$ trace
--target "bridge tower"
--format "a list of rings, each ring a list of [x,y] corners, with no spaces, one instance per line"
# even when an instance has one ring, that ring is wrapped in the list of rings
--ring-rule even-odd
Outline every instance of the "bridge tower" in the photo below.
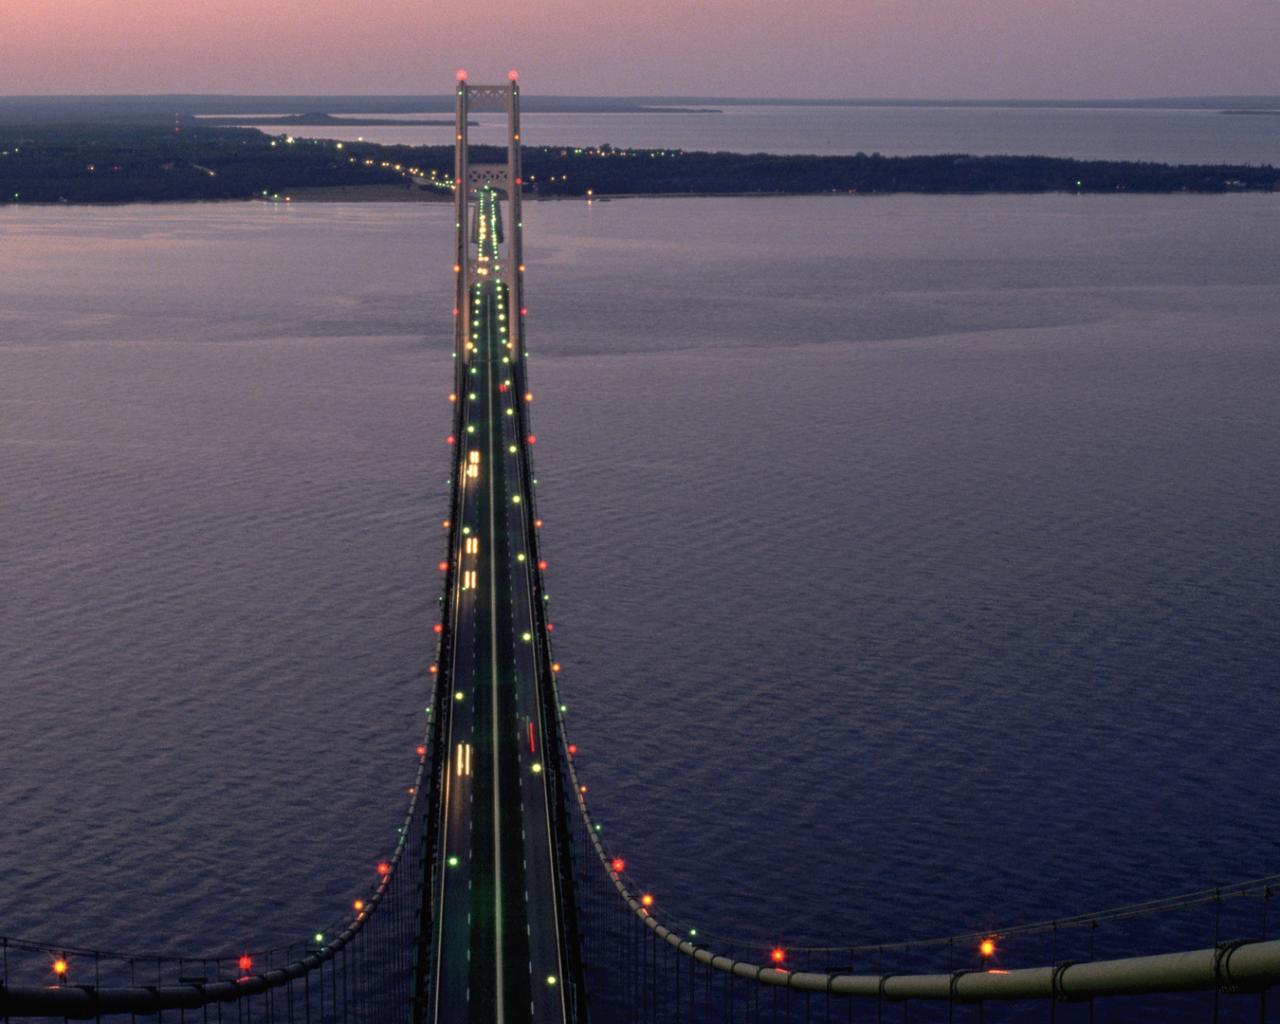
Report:
[[[454,180],[455,368],[452,488],[449,543],[433,698],[432,781],[415,940],[412,1020],[417,1024],[512,1024],[529,1019],[579,1024],[587,1015],[568,794],[567,755],[546,617],[532,462],[524,336],[519,91],[514,71],[505,85],[471,85],[460,71],[457,82]],[[468,123],[473,112],[505,113],[505,140],[474,162]],[[491,158],[505,148],[505,161]]]

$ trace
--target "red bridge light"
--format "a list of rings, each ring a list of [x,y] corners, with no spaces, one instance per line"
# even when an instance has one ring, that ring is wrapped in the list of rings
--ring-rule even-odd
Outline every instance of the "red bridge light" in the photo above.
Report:
[[[416,752],[419,757],[424,757],[427,751],[425,745],[420,745],[416,747]]]
[[[252,967],[252,959],[248,954],[242,955],[238,958],[238,966],[241,972],[248,972]]]
[[[377,871],[379,875],[385,878],[391,873],[391,865],[385,861],[378,864]]]
[[[572,756],[576,756],[577,752],[577,745],[572,743],[568,745],[568,753]]]
[[[438,567],[441,572],[447,571],[448,567],[448,561],[443,560],[439,563]]]
[[[784,950],[780,947],[776,947],[771,950],[770,956],[773,964],[781,964],[785,961],[786,955]]]
[[[621,873],[625,867],[625,861],[621,858],[613,858],[611,865],[612,870],[616,873]]]
[[[536,435],[529,434],[527,440],[530,445],[536,444]]]
[[[437,634],[441,634],[443,630],[442,624],[436,623],[433,627],[433,631]]]
[[[468,76],[465,69],[458,69],[456,75],[458,81],[466,81]]]

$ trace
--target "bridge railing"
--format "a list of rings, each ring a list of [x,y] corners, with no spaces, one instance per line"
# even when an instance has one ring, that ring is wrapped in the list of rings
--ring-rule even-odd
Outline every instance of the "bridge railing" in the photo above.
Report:
[[[524,502],[524,540],[532,566],[533,594],[534,642],[541,680],[540,691],[544,723],[548,734],[543,737],[543,745],[557,751],[557,757],[546,758],[550,789],[555,795],[553,813],[556,823],[558,852],[556,862],[560,875],[557,888],[562,900],[562,941],[570,953],[570,1020],[586,1019],[585,977],[581,957],[583,938],[579,919],[572,831],[576,816],[566,772],[567,752],[563,742],[563,709],[555,682],[559,667],[552,650],[540,534],[540,517],[532,453],[534,437],[528,404],[532,394],[527,372],[525,349],[519,347],[511,364],[519,442],[518,459]],[[519,315],[523,321],[524,311],[521,305]]]
[[[413,944],[407,1013],[409,1021],[420,1021],[430,1000],[432,979],[430,965],[434,935],[434,899],[442,866],[439,861],[438,836],[443,796],[443,770],[448,767],[449,756],[446,743],[452,711],[451,688],[445,684],[452,674],[453,637],[456,631],[458,611],[455,600],[464,495],[460,485],[464,477],[464,408],[465,366],[455,350],[455,370],[452,401],[451,433],[447,441],[451,450],[450,495],[446,555],[441,565],[445,572],[439,597],[440,619],[435,627],[436,647],[428,669],[431,676],[428,731],[425,747],[431,760],[420,774],[416,792],[425,796],[416,877],[416,912],[412,934]]]

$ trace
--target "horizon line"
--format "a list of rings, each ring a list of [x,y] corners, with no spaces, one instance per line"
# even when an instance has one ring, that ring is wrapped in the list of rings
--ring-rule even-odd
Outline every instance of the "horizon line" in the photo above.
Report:
[[[627,94],[554,93],[526,93],[531,98],[561,100],[612,100],[684,102],[767,103],[771,102],[833,104],[891,103],[966,104],[1113,104],[1199,101],[1280,100],[1280,93],[1218,93],[1134,96],[1070,97],[963,96],[959,97],[919,96],[789,96],[631,93]],[[225,91],[181,92],[154,91],[86,93],[54,92],[0,94],[0,100],[46,100],[59,99],[100,100],[258,98],[330,98],[406,100],[427,99],[452,102],[452,92],[253,92],[229,92]]]

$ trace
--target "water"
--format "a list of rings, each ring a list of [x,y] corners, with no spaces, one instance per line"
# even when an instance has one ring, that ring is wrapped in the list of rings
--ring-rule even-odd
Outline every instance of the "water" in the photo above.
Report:
[[[1280,853],[1274,822],[1280,665],[1280,358],[1276,196],[1158,197],[988,196],[533,203],[525,211],[538,474],[558,655],[583,771],[610,841],[670,914],[710,932],[775,941],[881,942],[1040,919],[1276,872]],[[0,933],[137,950],[232,950],[301,935],[340,916],[392,846],[420,730],[443,536],[451,343],[450,209],[438,205],[218,205],[5,209],[0,216],[0,594]]]
[[[1226,115],[1213,110],[885,107],[728,106],[718,113],[522,114],[523,134],[533,143],[587,147],[607,143],[614,146],[745,152],[844,154],[878,152],[891,156],[947,153],[1040,155],[1106,160],[1136,160],[1175,163],[1280,163],[1280,116]],[[314,137],[410,145],[453,145],[453,127],[362,126],[358,128],[281,126],[264,131]],[[477,114],[478,132],[502,127],[502,115]],[[424,119],[441,120],[439,113],[421,115]]]

